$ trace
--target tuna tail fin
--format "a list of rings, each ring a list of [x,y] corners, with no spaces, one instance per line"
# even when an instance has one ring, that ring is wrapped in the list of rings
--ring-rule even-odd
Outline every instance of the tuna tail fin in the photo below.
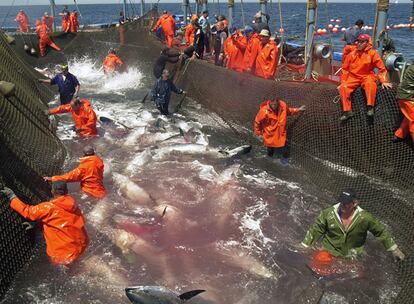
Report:
[[[194,297],[203,292],[205,292],[205,290],[191,290],[193,291],[189,291],[182,294],[178,296],[180,299],[185,301],[190,299]]]

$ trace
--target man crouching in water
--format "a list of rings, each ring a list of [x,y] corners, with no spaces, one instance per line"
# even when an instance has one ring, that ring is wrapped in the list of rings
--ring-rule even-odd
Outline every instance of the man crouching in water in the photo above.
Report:
[[[334,267],[336,257],[352,258],[361,254],[367,237],[367,231],[371,232],[396,259],[403,260],[405,257],[404,253],[398,248],[390,233],[380,221],[376,219],[373,215],[358,206],[359,203],[356,198],[355,192],[351,189],[345,189],[340,193],[337,204],[323,210],[308,231],[302,243],[303,247],[308,248],[313,245],[320,239],[322,239],[322,250],[317,250],[313,256],[310,267],[315,272],[320,275],[327,275],[339,272]]]
[[[157,79],[151,92],[151,100],[154,101],[161,114],[165,115],[169,115],[168,107],[171,95],[171,91],[172,91],[178,94],[186,94],[186,92],[181,89],[176,87],[170,78],[170,74],[168,70],[164,69],[160,78]]]
[[[88,244],[88,237],[84,227],[85,221],[81,211],[76,204],[74,198],[68,194],[67,183],[60,181],[52,183],[52,191],[53,199],[33,206],[26,204],[19,199],[10,188],[4,187],[0,192],[4,196],[9,200],[10,207],[26,219],[30,221],[36,221],[41,223],[46,244],[46,251],[52,263],[58,265],[67,265],[72,263],[82,255]]]

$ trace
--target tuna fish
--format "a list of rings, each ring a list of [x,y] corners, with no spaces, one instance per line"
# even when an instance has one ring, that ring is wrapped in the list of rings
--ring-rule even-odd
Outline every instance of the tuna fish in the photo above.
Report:
[[[125,289],[127,296],[132,303],[137,304],[177,304],[184,303],[188,300],[192,298],[205,291],[206,290],[194,290],[186,292],[182,294],[177,293],[164,287],[158,286],[139,286],[135,287],[130,287]]]
[[[233,157],[240,156],[246,154],[247,154],[251,151],[252,147],[251,145],[245,145],[229,150],[219,150],[218,152],[223,154],[228,157]]]

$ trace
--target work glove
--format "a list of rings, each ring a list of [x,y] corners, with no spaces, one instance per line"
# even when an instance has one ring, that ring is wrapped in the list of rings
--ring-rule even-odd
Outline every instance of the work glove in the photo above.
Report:
[[[405,258],[405,256],[403,252],[397,247],[396,249],[392,251],[392,254],[395,260],[400,261],[404,260]]]
[[[1,195],[2,195],[8,199],[10,201],[15,198],[17,197],[14,192],[10,188],[6,187],[5,187],[1,190],[0,191]]]
[[[47,116],[49,116],[49,110],[47,109],[48,110],[44,110],[43,113]]]
[[[305,111],[306,110],[306,106],[304,105],[303,105],[298,109],[301,111]]]

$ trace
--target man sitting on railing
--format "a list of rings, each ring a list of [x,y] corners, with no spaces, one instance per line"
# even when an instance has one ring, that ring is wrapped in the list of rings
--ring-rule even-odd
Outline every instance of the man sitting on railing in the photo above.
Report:
[[[374,116],[374,107],[376,99],[377,87],[376,81],[378,80],[382,83],[382,87],[386,89],[392,88],[392,84],[388,81],[388,74],[384,64],[380,56],[372,46],[372,42],[370,36],[366,34],[362,34],[358,36],[357,47],[352,50],[345,58],[342,68],[341,85],[339,86],[339,90],[341,97],[344,114],[339,119],[343,122],[353,116],[351,100],[351,95],[354,90],[360,86],[365,90],[367,101],[367,116],[372,117]],[[379,76],[375,74],[374,69],[379,69]]]

